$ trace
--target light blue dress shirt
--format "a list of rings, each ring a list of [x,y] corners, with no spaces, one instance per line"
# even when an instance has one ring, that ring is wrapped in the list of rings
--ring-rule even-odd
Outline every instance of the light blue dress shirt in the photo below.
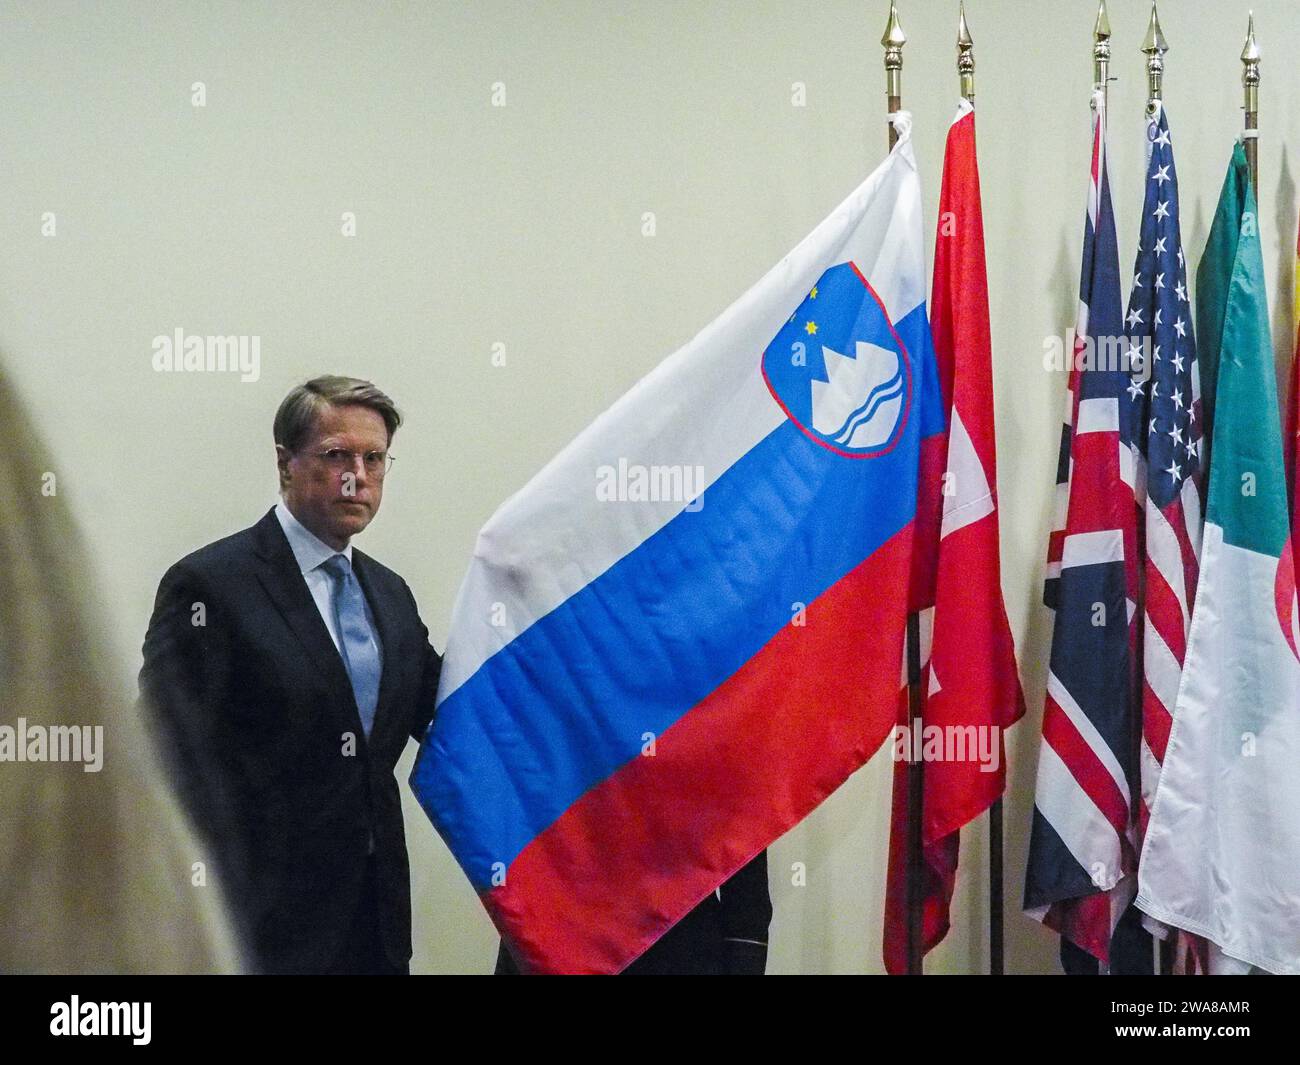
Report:
[[[343,554],[352,564],[352,547],[350,543],[340,553],[322,541],[303,525],[281,500],[276,503],[275,512],[288,541],[309,590],[337,650],[342,654],[340,640],[336,627],[332,598],[333,583],[329,574],[323,567],[323,563],[334,554]],[[366,601],[366,617],[381,663],[383,650],[370,604]]]
[[[322,564],[334,555],[341,553],[352,563],[352,548],[350,542],[342,552],[337,552],[307,529],[291,512],[281,498],[276,504],[275,512],[309,590],[336,649],[342,655],[339,635],[336,628],[332,597],[333,581]],[[369,601],[365,603],[366,617],[379,659],[382,664],[382,646]],[[374,840],[371,834],[368,843],[368,853],[374,853]]]

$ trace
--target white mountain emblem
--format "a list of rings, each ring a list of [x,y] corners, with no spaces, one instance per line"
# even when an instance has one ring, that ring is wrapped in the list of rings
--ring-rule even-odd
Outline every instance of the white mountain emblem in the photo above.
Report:
[[[827,347],[822,347],[828,381],[812,380],[813,428],[828,439],[842,446],[857,449],[879,447],[890,439],[898,423],[904,398],[904,380],[902,363],[898,353],[860,340],[856,345],[856,358],[845,356]]]

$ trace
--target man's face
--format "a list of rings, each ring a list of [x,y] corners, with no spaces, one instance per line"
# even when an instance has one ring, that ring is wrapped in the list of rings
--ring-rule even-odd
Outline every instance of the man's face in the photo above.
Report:
[[[283,500],[295,517],[314,534],[336,550],[343,550],[350,538],[365,529],[379,509],[382,496],[384,467],[389,443],[385,422],[377,411],[357,405],[327,406],[322,410],[308,439],[294,453],[277,444],[277,456]]]

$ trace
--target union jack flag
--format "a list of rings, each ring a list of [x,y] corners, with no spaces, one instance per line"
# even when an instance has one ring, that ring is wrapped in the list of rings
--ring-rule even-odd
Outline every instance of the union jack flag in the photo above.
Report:
[[[1135,656],[1139,570],[1134,421],[1130,413],[1117,245],[1106,159],[1105,96],[1096,92],[1093,103],[1093,148],[1078,311],[1057,480],[1057,512],[1049,547],[1046,602],[1056,610],[1043,721],[1024,909],[1104,964],[1109,964],[1110,941],[1120,918],[1135,894],[1137,856],[1132,798],[1137,790]]]

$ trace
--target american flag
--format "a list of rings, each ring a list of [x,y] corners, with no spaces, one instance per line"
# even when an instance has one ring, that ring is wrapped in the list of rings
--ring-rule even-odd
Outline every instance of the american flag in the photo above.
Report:
[[[1197,578],[1202,525],[1200,441],[1202,424],[1199,373],[1179,221],[1178,185],[1165,108],[1158,104],[1148,124],[1149,160],[1139,246],[1126,322],[1135,372],[1125,398],[1138,452],[1139,486],[1145,478],[1144,615],[1141,642],[1143,685],[1139,841],[1144,834],[1168,740],[1183,664]]]
[[[1198,574],[1202,526],[1202,417],[1199,370],[1180,229],[1177,178],[1167,116],[1159,101],[1148,121],[1149,158],[1140,239],[1126,321],[1134,374],[1125,398],[1145,514],[1142,583],[1143,622],[1139,643],[1142,667],[1142,734],[1140,748],[1141,800],[1138,807],[1139,854],[1167,747],[1185,655]],[[1205,971],[1205,943],[1197,937],[1177,933],[1178,966],[1183,972]]]
[[[1075,341],[1057,480],[1057,515],[1049,546],[1047,603],[1056,610],[1043,721],[1024,909],[1106,965],[1111,937],[1136,888],[1136,851],[1131,799],[1136,789],[1136,696],[1133,672],[1138,570],[1133,421],[1127,417],[1130,380],[1122,359],[1124,330],[1116,237],[1106,162],[1105,96],[1094,94],[1092,164]]]

